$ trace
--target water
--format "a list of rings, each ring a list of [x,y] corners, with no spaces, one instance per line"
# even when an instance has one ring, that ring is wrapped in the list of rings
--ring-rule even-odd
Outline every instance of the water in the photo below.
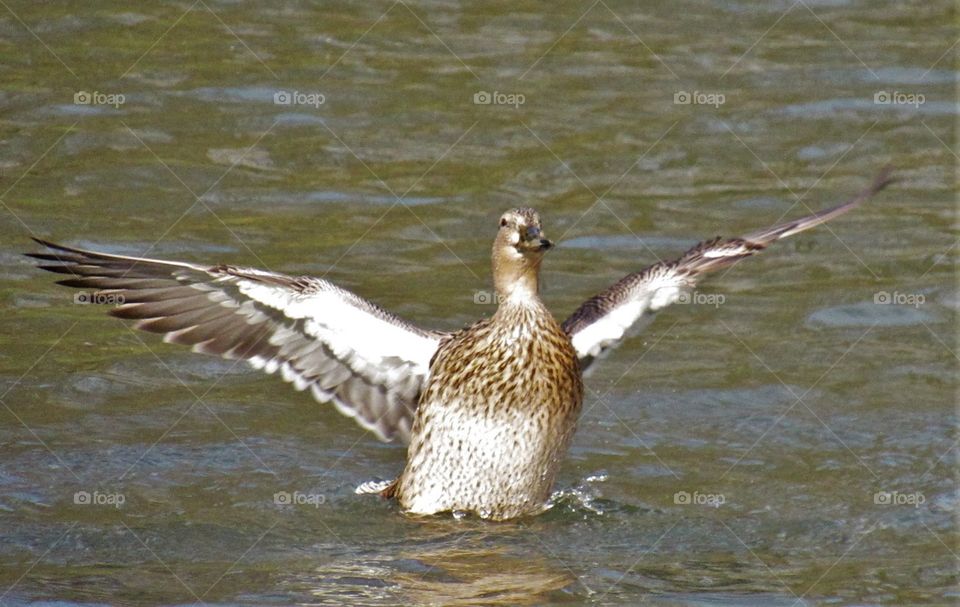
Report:
[[[514,5],[294,3],[268,7],[239,1],[152,5],[11,3],[0,21],[4,46],[0,170],[0,297],[5,311],[0,351],[0,591],[3,603],[122,604],[417,604],[778,605],[949,604],[957,601],[955,172],[955,17],[948,3],[879,6],[844,2],[785,3]],[[895,164],[900,182],[861,210],[784,244],[702,285],[703,304],[676,306],[600,365],[588,380],[585,414],[559,481],[556,505],[542,516],[503,525],[449,517],[407,519],[391,504],[353,493],[361,482],[394,476],[402,467],[403,447],[381,443],[335,412],[246,367],[190,354],[80,304],[22,257],[31,234],[104,249],[324,276],[424,325],[451,330],[492,312],[476,295],[489,286],[488,251],[500,211],[519,204],[537,206],[558,248],[547,259],[544,296],[560,317],[621,275],[713,235],[741,233],[836,202],[859,189],[886,163]],[[473,104],[482,91],[500,103]],[[98,104],[73,103],[81,91]],[[280,91],[297,104],[273,103]]]

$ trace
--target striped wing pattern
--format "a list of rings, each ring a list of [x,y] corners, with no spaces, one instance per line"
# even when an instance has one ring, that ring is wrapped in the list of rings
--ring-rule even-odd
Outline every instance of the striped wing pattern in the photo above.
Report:
[[[245,361],[268,373],[278,372],[299,391],[308,389],[319,402],[333,402],[339,410],[387,441],[398,438],[407,442],[418,396],[427,378],[430,362],[444,334],[420,329],[356,295],[322,279],[287,275],[225,265],[207,266],[93,252],[38,240],[49,252],[28,254],[44,262],[40,268],[69,276],[58,284],[97,291],[122,303],[109,311],[113,316],[136,320],[136,328],[162,334],[167,342],[189,345],[194,351]]]
[[[636,332],[650,320],[657,311],[686,297],[704,274],[727,267],[763,250],[776,241],[817,226],[851,210],[873,196],[891,182],[890,169],[884,169],[869,187],[845,203],[798,219],[766,228],[738,238],[718,238],[700,243],[676,259],[657,263],[637,272],[628,275],[581,305],[562,325],[570,337],[585,369],[597,358],[607,353],[625,337]]]

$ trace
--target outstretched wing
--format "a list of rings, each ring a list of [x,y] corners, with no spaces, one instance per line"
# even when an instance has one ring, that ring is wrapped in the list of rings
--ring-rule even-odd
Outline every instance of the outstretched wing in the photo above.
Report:
[[[324,280],[223,265],[208,267],[191,264],[98,253],[36,240],[52,251],[27,255],[45,262],[39,268],[71,276],[58,284],[92,290],[121,304],[109,311],[116,317],[138,320],[135,327],[164,335],[164,341],[190,345],[194,351],[245,360],[268,373],[278,372],[298,390],[308,389],[321,402],[332,401],[342,413],[355,418],[362,426],[375,432],[382,440],[408,439],[417,400],[443,333],[422,330],[354,294]]]
[[[570,337],[580,359],[582,368],[586,369],[595,359],[616,345],[627,333],[640,328],[655,312],[687,295],[704,273],[729,266],[764,249],[775,241],[817,226],[849,211],[871,197],[891,182],[890,169],[884,169],[868,188],[846,203],[796,220],[774,226],[737,238],[718,238],[698,244],[676,259],[657,263],[627,276],[581,305],[563,324],[563,328]]]

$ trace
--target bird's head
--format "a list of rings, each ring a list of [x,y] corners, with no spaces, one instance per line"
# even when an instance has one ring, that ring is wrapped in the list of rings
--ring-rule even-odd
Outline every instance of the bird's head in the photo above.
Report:
[[[537,293],[539,265],[545,252],[555,245],[543,236],[539,214],[531,208],[517,208],[509,210],[502,214],[499,220],[499,229],[493,248],[493,270],[495,287],[502,296],[508,296],[512,293],[522,294]]]
[[[507,211],[501,215],[499,222],[499,230],[496,241],[496,249],[507,259],[534,258],[539,259],[545,251],[552,247],[553,243],[543,236],[539,214],[533,208],[515,208]]]

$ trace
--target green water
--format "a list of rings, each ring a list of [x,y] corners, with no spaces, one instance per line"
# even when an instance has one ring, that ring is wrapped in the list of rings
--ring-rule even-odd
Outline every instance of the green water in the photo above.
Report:
[[[252,3],[203,1],[158,4],[8,2],[0,12],[0,261],[0,402],[0,603],[133,604],[429,604],[764,605],[950,604],[957,601],[956,376],[956,14],[949,3],[622,3]],[[391,504],[353,494],[356,484],[398,473],[405,453],[272,377],[167,345],[75,300],[24,257],[32,235],[108,250],[203,262],[226,262],[326,277],[424,326],[454,329],[493,311],[476,297],[487,287],[489,246],[502,210],[524,204],[540,209],[547,235],[561,244],[546,260],[544,297],[559,317],[620,276],[710,236],[742,233],[837,202],[860,188],[885,164],[895,165],[900,182],[860,210],[714,277],[697,291],[721,304],[676,305],[600,365],[588,380],[585,413],[557,487],[567,495],[544,516],[507,524],[402,517]],[[278,491],[313,496],[314,504],[276,505]],[[474,104],[474,95],[497,91],[497,103]],[[297,104],[274,103],[282,90]],[[99,504],[74,503],[78,491]],[[74,103],[81,91],[97,104]]]

